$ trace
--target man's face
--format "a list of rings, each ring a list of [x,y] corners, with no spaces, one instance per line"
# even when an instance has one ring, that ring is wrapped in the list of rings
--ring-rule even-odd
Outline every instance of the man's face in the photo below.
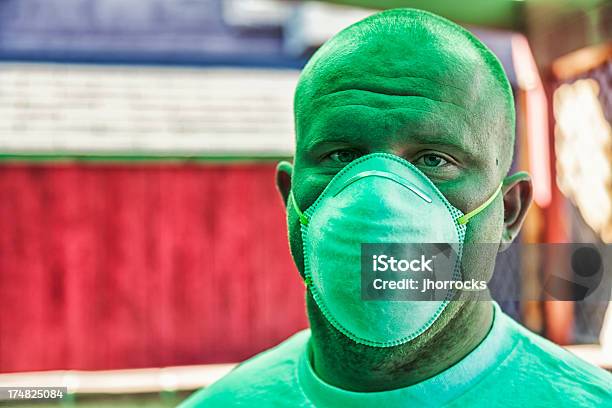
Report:
[[[470,61],[472,54],[459,54],[441,49],[447,45],[436,44],[432,47],[415,46],[414,50],[406,49],[405,43],[393,43],[381,38],[380,42],[370,43],[368,47],[340,58],[319,83],[312,84],[316,89],[305,108],[303,116],[297,120],[298,134],[292,182],[293,191],[300,208],[305,209],[312,204],[339,170],[357,157],[376,152],[388,152],[404,158],[412,163],[431,179],[454,206],[466,213],[480,205],[495,191],[502,177],[500,154],[511,155],[511,151],[503,151],[499,145],[500,138],[488,137],[481,122],[483,106],[482,84],[474,74],[476,61]],[[501,199],[469,223],[466,242],[500,242],[503,226],[503,215]],[[301,241],[298,222],[290,217],[290,235],[293,255],[301,253]],[[389,55],[404,56],[393,59]]]
[[[496,123],[482,123],[495,117],[487,105],[487,94],[491,81],[482,80],[487,76],[478,53],[470,49],[462,52],[452,49],[453,44],[428,42],[421,38],[410,45],[381,36],[355,51],[347,44],[341,47],[341,53],[322,65],[321,72],[306,84],[308,97],[304,100],[296,99],[296,121],[297,143],[290,186],[299,207],[304,210],[313,203],[336,174],[351,161],[366,154],[384,152],[402,157],[413,164],[432,180],[452,205],[466,213],[476,208],[494,193],[506,171],[513,146],[503,146],[505,137],[495,133]],[[484,211],[471,219],[467,227],[465,242],[500,244],[514,236],[520,226],[530,195],[530,188],[523,186],[523,192],[512,195],[509,209],[501,195]],[[493,270],[497,246],[491,245],[495,250],[484,253],[466,249],[462,259],[463,279],[488,280]],[[291,252],[302,275],[304,271],[300,225],[296,212],[291,210],[287,212]],[[288,176],[280,168],[279,187],[286,199]],[[504,214],[509,211],[516,214],[511,225],[506,224]],[[504,195],[514,186],[504,185]]]

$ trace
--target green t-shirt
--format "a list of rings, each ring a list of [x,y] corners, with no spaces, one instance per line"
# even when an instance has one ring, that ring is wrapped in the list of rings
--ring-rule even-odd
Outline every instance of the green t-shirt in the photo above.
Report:
[[[340,407],[344,408],[361,407],[471,407],[612,407],[612,374],[589,364],[563,349],[525,329],[508,316],[495,304],[495,316],[491,330],[478,347],[456,364],[437,375],[422,382],[403,388],[380,392],[351,392],[327,384],[317,377],[311,366],[308,345],[311,331],[305,330],[296,334],[276,347],[260,354],[240,365],[226,376],[211,386],[197,392],[182,404],[180,408],[199,407]]]

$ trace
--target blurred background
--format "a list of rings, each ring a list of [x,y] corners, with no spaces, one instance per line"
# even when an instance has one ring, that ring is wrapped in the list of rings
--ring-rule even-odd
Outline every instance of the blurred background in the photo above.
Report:
[[[381,8],[412,7],[427,9],[464,25],[493,50],[501,60],[512,83],[517,107],[517,139],[514,168],[532,173],[535,199],[520,239],[521,243],[612,242],[612,0],[357,0],[351,1],[205,0],[0,0],[0,385],[66,385],[72,393],[60,403],[13,403],[17,406],[174,406],[192,391],[217,379],[239,362],[274,345],[307,326],[302,285],[288,251],[283,207],[274,187],[275,162],[291,157],[293,148],[292,95],[300,69],[319,46],[339,30]],[[538,301],[500,303],[516,320],[594,363],[612,369],[612,317],[606,303],[586,305],[543,298]],[[550,273],[515,248],[501,255],[493,281],[494,293]]]

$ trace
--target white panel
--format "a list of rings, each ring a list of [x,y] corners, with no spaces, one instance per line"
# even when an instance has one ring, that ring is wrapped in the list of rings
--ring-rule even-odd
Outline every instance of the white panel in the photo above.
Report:
[[[62,152],[73,153],[177,153],[211,155],[220,154],[253,155],[290,155],[293,150],[293,130],[292,107],[293,93],[299,72],[294,70],[234,69],[203,69],[21,64],[0,64],[0,152],[9,153]]]
[[[224,19],[229,25],[240,27],[252,27],[281,26],[287,19],[294,5],[287,1],[271,0],[223,0],[223,15]]]

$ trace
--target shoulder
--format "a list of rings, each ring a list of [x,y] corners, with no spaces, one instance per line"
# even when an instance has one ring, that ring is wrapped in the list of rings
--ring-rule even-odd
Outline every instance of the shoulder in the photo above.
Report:
[[[203,406],[209,407],[223,406],[250,406],[257,402],[268,402],[274,405],[272,399],[281,398],[284,403],[299,399],[301,395],[295,374],[298,361],[310,337],[310,330],[305,330],[297,333],[274,348],[267,350],[240,364],[228,374],[210,386],[198,391],[186,400],[179,408],[187,408]],[[300,406],[296,402],[295,406]]]
[[[612,403],[612,375],[601,368],[592,365],[559,346],[528,330],[505,315],[510,333],[516,338],[516,348],[504,364],[517,375],[512,379],[522,386],[535,388],[532,394],[538,394],[542,401],[548,401],[556,406],[605,406]]]

